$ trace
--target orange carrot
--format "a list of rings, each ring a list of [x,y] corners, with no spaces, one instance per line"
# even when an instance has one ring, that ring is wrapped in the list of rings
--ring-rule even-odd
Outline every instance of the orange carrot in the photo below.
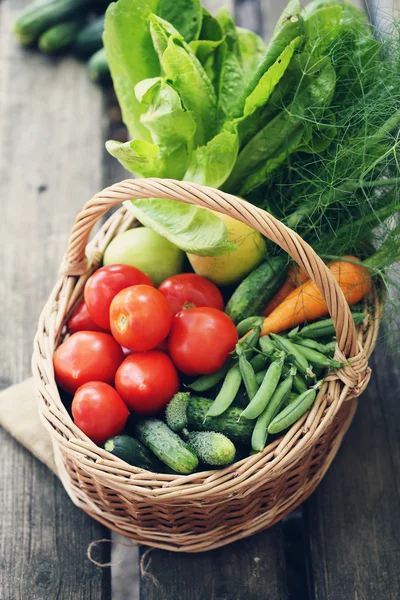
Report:
[[[262,316],[266,317],[273,312],[278,305],[282,303],[285,298],[295,289],[300,285],[309,279],[308,274],[300,267],[296,264],[292,264],[289,268],[287,278],[282,286],[267,305],[262,314]]]
[[[278,333],[304,323],[305,321],[310,322],[329,314],[328,309],[317,286],[312,280],[308,280],[289,294],[285,299],[264,321],[261,335],[267,335],[271,333]],[[349,305],[357,304],[371,289],[371,281],[369,271],[361,264],[355,264],[340,260],[332,263],[328,266],[342,290]],[[347,258],[359,262],[357,258],[348,256]]]

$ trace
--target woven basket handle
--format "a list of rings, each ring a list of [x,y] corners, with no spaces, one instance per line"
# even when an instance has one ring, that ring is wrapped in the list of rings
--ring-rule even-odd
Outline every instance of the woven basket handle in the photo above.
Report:
[[[83,208],[76,218],[69,240],[68,247],[62,268],[62,275],[83,275],[89,267],[85,253],[86,247],[91,230],[95,224],[109,209],[127,200],[156,197],[176,200],[221,212],[247,224],[264,235],[287,252],[300,267],[305,270],[318,287],[326,303],[335,325],[338,346],[346,357],[360,357],[356,331],[351,313],[340,288],[330,271],[309,245],[296,233],[265,211],[234,196],[216,189],[187,182],[165,179],[129,179],[113,185],[96,194]],[[358,369],[358,380],[362,371],[367,369],[366,359]]]

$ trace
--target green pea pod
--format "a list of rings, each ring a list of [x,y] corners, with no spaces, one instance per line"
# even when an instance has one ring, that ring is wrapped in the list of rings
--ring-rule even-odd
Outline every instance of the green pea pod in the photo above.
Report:
[[[332,356],[335,352],[337,343],[336,339],[330,342],[325,345],[325,354],[329,355],[332,354]]]
[[[261,354],[256,354],[251,360],[250,362],[253,369],[255,373],[257,373],[265,369],[266,365],[266,357]]]
[[[309,364],[307,360],[301,351],[288,339],[284,337],[280,336],[276,334],[271,334],[271,337],[276,344],[283,350],[293,357],[294,363],[299,371],[304,374],[308,374],[312,372]]]
[[[262,351],[265,355],[269,356],[277,350],[277,347],[274,343],[269,336],[261,336],[259,340],[260,347]]]
[[[302,346],[296,344],[292,344],[297,348],[298,351],[302,353],[306,360],[310,362],[313,365],[317,367],[336,368],[342,368],[344,364],[329,358],[323,354],[312,349]]]
[[[333,319],[329,318],[307,325],[296,334],[304,338],[310,338],[327,337],[335,335],[335,329]],[[367,315],[365,313],[353,313],[352,315],[355,325],[360,325]]]
[[[212,416],[219,416],[231,405],[237,394],[241,384],[242,378],[240,371],[239,366],[235,364],[228,372],[220,391],[207,412],[205,418]]]
[[[242,379],[245,386],[248,397],[250,401],[255,397],[259,388],[254,370],[252,366],[243,352],[239,357],[239,367]]]
[[[241,413],[241,417],[245,417],[247,419],[255,419],[262,413],[273,395],[278,385],[282,372],[283,360],[278,360],[273,362],[272,362],[268,369],[264,379],[259,389],[245,410]]]
[[[309,338],[305,338],[297,337],[298,336],[291,338],[291,341],[297,345],[303,346],[310,349],[314,350],[323,354],[326,354],[330,351],[326,349],[326,345],[318,342],[316,340]]]
[[[267,368],[256,373],[256,379],[259,386],[261,385],[267,372]]]
[[[232,361],[228,360],[222,368],[215,372],[208,375],[203,375],[187,386],[191,389],[197,392],[202,392],[212,388],[216,385],[225,377],[232,365]]]
[[[243,337],[247,333],[252,329],[262,324],[265,318],[257,316],[253,316],[242,320],[236,326],[238,333],[239,338]]]
[[[268,427],[268,433],[275,434],[280,432],[287,428],[298,420],[304,413],[308,411],[314,402],[318,391],[314,388],[312,388],[301,394],[300,394],[296,400],[292,402],[278,414],[274,418],[270,423]]]
[[[293,386],[294,388],[299,394],[304,392],[308,389],[308,385],[304,379],[300,374],[296,373],[293,377]]]
[[[238,345],[242,348],[245,353],[246,357],[250,360],[253,356],[254,352],[258,345],[260,332],[261,332],[261,326],[256,326],[252,332],[241,342],[240,341]]]
[[[253,431],[251,443],[253,450],[259,452],[263,450],[265,446],[268,434],[268,429],[269,425],[289,395],[293,384],[293,377],[289,376],[279,384],[276,390],[265,409],[259,416],[257,420]]]

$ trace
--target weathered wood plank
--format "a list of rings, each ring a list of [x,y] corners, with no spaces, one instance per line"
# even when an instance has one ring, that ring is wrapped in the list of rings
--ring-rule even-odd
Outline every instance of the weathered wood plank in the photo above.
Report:
[[[173,600],[180,598],[187,600],[265,600],[284,600],[288,598],[286,583],[286,574],[283,549],[283,539],[281,526],[276,526],[264,532],[222,548],[210,552],[198,554],[179,554],[153,549],[144,559],[144,565],[149,575],[141,579],[141,600]],[[143,557],[143,547],[141,553]]]
[[[381,600],[394,600],[400,597],[400,407],[398,400],[400,391],[400,370],[397,362],[379,350],[371,361],[374,373],[368,389],[360,399],[360,405],[353,424],[336,459],[322,483],[305,506],[310,544],[310,567],[315,600],[366,598]]]
[[[2,387],[21,380],[30,374],[31,347],[38,315],[52,286],[74,216],[79,208],[101,185],[102,136],[101,129],[102,105],[101,92],[89,83],[85,70],[73,59],[49,60],[38,53],[22,51],[10,34],[11,23],[27,1],[5,1],[0,4],[0,70],[2,78],[2,92],[0,98],[0,179],[1,183],[0,256],[1,271],[0,288],[2,315],[0,322],[0,374]],[[107,536],[107,531],[74,506],[55,477],[1,430],[2,459],[0,465],[0,595],[3,600],[56,599],[110,599],[110,572],[98,569],[85,557],[90,541]],[[109,550],[106,544],[97,554],[98,561],[108,560]]]

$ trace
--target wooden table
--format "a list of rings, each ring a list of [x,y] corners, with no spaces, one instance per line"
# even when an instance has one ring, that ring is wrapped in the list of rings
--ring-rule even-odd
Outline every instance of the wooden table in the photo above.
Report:
[[[400,373],[398,362],[379,348],[372,359],[373,377],[339,455],[317,491],[294,515],[264,532],[230,546],[201,555],[181,555],[155,550],[143,559],[149,574],[140,581],[141,600],[283,600],[287,599],[344,600],[395,600],[400,598]],[[0,183],[1,189],[0,244],[0,385],[2,389],[30,375],[31,345],[38,315],[50,290],[65,246],[73,218],[84,201],[106,184],[124,178],[123,170],[104,151],[104,139],[117,136],[121,123],[113,100],[89,82],[84,68],[72,58],[48,59],[37,53],[20,50],[10,33],[10,24],[28,0],[3,0],[0,4]],[[72,505],[58,479],[1,430],[0,484],[0,596],[2,600],[105,600],[111,598],[111,569],[99,569],[86,558],[90,541],[109,537],[109,532]],[[279,0],[237,0],[233,8],[238,22],[268,37],[284,3]],[[96,558],[103,562],[109,561],[109,544],[99,546]],[[220,2],[211,1],[206,4],[215,9]],[[134,591],[120,598],[135,598]]]

